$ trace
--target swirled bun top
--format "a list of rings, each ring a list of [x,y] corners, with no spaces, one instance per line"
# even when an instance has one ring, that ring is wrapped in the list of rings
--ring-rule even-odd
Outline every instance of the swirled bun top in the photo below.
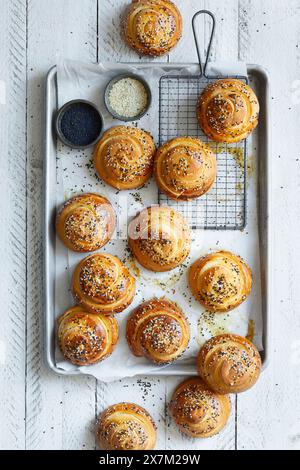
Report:
[[[96,146],[94,153],[94,162],[97,173],[107,184],[119,190],[127,190],[142,187],[149,179],[152,175],[154,157],[156,149],[153,139],[150,134],[143,130],[134,127],[120,126],[116,126],[106,131]]]
[[[157,184],[161,190],[169,197],[176,200],[187,200],[199,197],[206,193],[212,186],[216,178],[217,170],[216,157],[209,147],[198,139],[189,137],[180,137],[171,140],[160,147],[157,152],[155,159],[154,172]]]
[[[238,142],[246,138],[256,127],[258,123],[259,111],[259,102],[253,90],[247,85],[241,81],[236,79],[222,79],[208,85],[200,97],[198,104],[198,117],[199,123],[205,134],[211,139],[218,142],[231,143]]]
[[[123,19],[124,36],[127,44],[139,54],[153,56],[160,56],[169,53],[173,47],[175,47],[182,35],[182,17],[177,7],[170,0],[134,0],[127,9]]]
[[[214,435],[220,432],[226,424],[230,415],[231,406],[229,396],[217,394],[208,388],[201,378],[193,378],[185,381],[178,386],[173,395],[170,405],[170,411],[177,425],[181,431],[189,436],[196,438],[206,438]]]
[[[154,206],[143,210],[140,213],[129,225],[129,246],[132,252],[141,265],[149,270],[157,272],[162,272],[171,270],[183,263],[189,254],[191,242],[190,231],[187,223],[180,213],[167,206]]]
[[[247,390],[255,384],[261,372],[261,357],[256,347],[247,339],[238,335],[228,334],[224,334],[212,338],[200,350],[197,361],[199,375],[200,375],[210,388],[221,394],[228,393],[239,393]]]
[[[66,202],[59,211],[56,218],[56,229],[59,236],[65,245],[70,249],[77,252],[89,252],[97,250],[104,246],[108,242],[112,236],[116,225],[116,218],[114,210],[110,202],[105,197],[95,194],[86,194],[74,197]]]
[[[119,403],[108,408],[99,416],[96,427],[96,433],[98,442],[101,449],[106,450],[150,450],[154,449],[156,442],[156,427],[154,422],[150,415],[144,408],[132,403]]]
[[[189,271],[189,284],[194,297],[208,310],[214,312],[222,312],[231,311],[245,301],[251,291],[252,285],[252,274],[250,269],[240,257],[229,252],[219,251],[202,257],[195,262],[191,267]]]
[[[188,323],[180,308],[175,303],[163,298],[161,299],[155,299],[145,302],[135,309],[129,318],[127,324],[127,331],[126,335],[128,343],[133,353],[137,356],[144,356],[154,362],[160,364],[172,362],[179,358],[188,346],[190,336]]]
[[[80,262],[75,269],[72,281],[72,292],[77,303],[91,312],[97,313],[110,314],[123,311],[132,301],[135,294],[135,280],[126,267],[118,258],[112,255],[104,253],[98,253],[87,257]]]
[[[58,338],[60,347],[65,357],[74,364],[80,366],[93,364],[103,360],[111,354],[118,340],[118,325],[115,318],[106,316],[99,314],[92,314],[80,307],[76,306],[68,310],[58,318]]]

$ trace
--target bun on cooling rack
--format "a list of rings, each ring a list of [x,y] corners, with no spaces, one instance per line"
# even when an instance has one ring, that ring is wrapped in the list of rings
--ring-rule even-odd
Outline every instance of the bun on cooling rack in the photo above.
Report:
[[[218,142],[231,143],[238,142],[246,138],[256,127],[258,123],[259,109],[259,102],[254,92],[250,87],[240,80],[234,79],[222,79],[208,85],[199,98],[197,111],[199,123],[205,134],[211,139]]]
[[[261,371],[261,357],[256,347],[247,339],[238,335],[228,334],[224,334],[211,338],[201,349],[197,359],[198,373],[211,389],[221,394],[232,393],[239,393],[247,390],[253,386],[257,381]]]
[[[214,312],[222,312],[231,311],[245,301],[251,291],[252,285],[252,274],[250,269],[240,257],[229,252],[219,251],[200,258],[192,265],[189,271],[189,284],[194,297],[208,310]]]
[[[77,252],[89,252],[97,250],[101,248],[109,241],[113,234],[116,223],[116,218],[114,210],[110,202],[105,197],[95,194],[86,194],[74,197],[66,202],[59,211],[56,218],[56,230],[63,243],[70,249]]]
[[[139,214],[129,225],[129,246],[133,254],[141,265],[149,270],[157,272],[162,272],[171,270],[183,263],[189,254],[191,242],[190,231],[187,223],[181,214],[168,206],[154,206],[143,210]]]
[[[96,433],[98,442],[101,449],[106,450],[150,450],[154,449],[156,442],[156,427],[154,422],[150,415],[144,408],[132,403],[120,403],[109,407],[99,416],[96,426]]]
[[[106,253],[98,253],[87,257],[80,262],[75,269],[72,281],[72,292],[77,303],[89,311],[93,313],[111,314],[123,311],[132,301],[135,294],[135,280],[126,267],[117,257]]]
[[[189,436],[196,438],[206,438],[217,434],[223,429],[227,422],[230,415],[231,407],[229,396],[217,394],[208,388],[201,378],[193,378],[185,381],[178,386],[173,395],[170,405],[170,410],[175,422],[181,431]]]
[[[118,324],[114,317],[105,316],[101,314],[93,314],[86,311],[82,308],[77,306],[68,310],[58,318],[58,337],[59,345],[65,357],[74,364],[79,366],[90,365],[101,361],[110,356],[118,340]]]
[[[94,162],[97,173],[107,184],[119,190],[127,190],[142,187],[149,179],[152,175],[153,169],[153,162],[156,149],[153,139],[150,134],[143,130],[134,127],[120,126],[116,126],[106,131],[96,146],[94,153]]]
[[[127,321],[127,330],[126,335],[128,343],[132,351],[135,356],[144,356],[158,364],[163,364],[172,362],[179,358],[188,346],[190,335],[188,323],[180,308],[174,303],[166,299],[153,299],[142,304],[135,309]]]
[[[160,56],[169,53],[172,48],[176,46],[182,35],[182,17],[177,7],[170,0],[133,0],[126,10],[123,20],[124,36],[126,43],[139,54],[153,56]]]
[[[176,200],[187,200],[199,197],[209,191],[216,179],[217,170],[216,157],[209,147],[203,143],[199,139],[188,137],[180,137],[171,140],[160,147],[157,152],[155,159],[154,172],[158,187],[169,197]]]

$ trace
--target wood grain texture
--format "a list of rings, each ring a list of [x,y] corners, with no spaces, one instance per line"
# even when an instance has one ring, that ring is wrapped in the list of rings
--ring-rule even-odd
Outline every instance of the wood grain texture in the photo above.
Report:
[[[59,377],[45,369],[43,362],[43,326],[42,281],[42,194],[44,189],[42,185],[42,175],[44,148],[43,136],[44,84],[45,75],[49,69],[61,57],[90,61],[96,61],[97,41],[97,0],[57,0],[50,2],[46,0],[29,0],[28,5],[28,127],[28,241],[27,249],[28,255],[27,273],[28,285],[27,309],[28,313],[27,326],[27,358],[26,417],[26,448],[31,449],[90,449],[95,447],[94,433],[89,423],[95,419],[95,379],[81,377],[76,379]]]
[[[284,2],[277,0],[266,0],[262,2],[246,0],[241,0],[239,6],[239,29],[240,59],[264,65],[270,73],[272,90],[272,104],[271,108],[273,141],[271,166],[273,179],[272,190],[272,205],[273,221],[275,229],[273,237],[273,276],[274,294],[272,299],[273,313],[271,325],[272,348],[270,365],[263,374],[256,387],[238,397],[238,449],[300,449],[300,406],[295,394],[300,382],[299,364],[300,358],[299,290],[297,286],[299,278],[300,246],[299,230],[294,228],[299,218],[299,198],[294,199],[299,190],[299,174],[300,170],[298,137],[300,123],[299,108],[293,89],[293,83],[299,79],[300,5],[298,1]]]
[[[169,404],[173,393],[178,384],[186,378],[180,377],[170,378],[166,379],[166,405],[167,403],[166,412],[167,433],[166,440],[166,449],[171,450],[179,449],[190,450],[234,450],[236,438],[235,433],[235,396],[231,396],[231,401],[232,411],[228,423],[221,433],[208,439],[194,439],[182,434],[178,429],[169,414],[168,405]]]
[[[128,0],[98,0],[98,62],[137,62],[141,61],[146,62],[163,62],[168,60],[167,56],[155,58],[151,58],[143,56],[139,56],[136,52],[129,48],[123,39],[122,34],[122,18],[126,8],[130,1]]]
[[[98,382],[97,393],[97,414],[101,413],[107,407],[115,403],[124,402],[133,402],[145,408],[152,416],[157,426],[157,442],[156,449],[166,449],[167,432],[166,409],[166,399],[165,378],[158,378],[140,377],[138,378],[129,378],[106,384]],[[175,444],[180,447],[180,441]]]
[[[298,139],[300,124],[299,101],[300,39],[300,0],[222,0],[174,0],[184,15],[184,38],[165,60],[182,62],[197,61],[193,40],[189,29],[192,14],[201,8],[210,9],[217,15],[216,39],[212,59],[236,59],[265,65],[271,75],[273,150],[272,154],[274,235],[273,242],[274,283],[271,362],[256,387],[232,400],[234,412],[224,432],[212,439],[195,441],[182,436],[174,426],[168,412],[168,403],[175,387],[182,378],[132,378],[109,384],[96,383],[92,377],[62,378],[50,373],[43,364],[42,305],[42,189],[44,77],[48,69],[61,57],[91,61],[124,61],[153,60],[139,57],[122,42],[120,31],[120,17],[128,0],[2,0],[1,5],[0,30],[0,81],[5,82],[7,104],[3,105],[0,96],[1,182],[0,213],[1,299],[4,312],[0,335],[0,449],[95,449],[94,426],[95,415],[112,403],[125,400],[134,401],[148,409],[158,424],[158,449],[245,449],[270,448],[300,449],[300,406],[298,401],[300,352],[299,294],[300,236],[299,218],[300,162]],[[199,30],[203,44],[207,43],[210,23],[206,20]]]
[[[170,54],[169,58],[170,62],[197,62],[198,60],[192,32],[192,19],[195,13],[203,9],[208,10],[214,13],[216,20],[216,32],[211,55],[211,61],[220,60],[224,61],[237,59],[238,49],[238,0],[226,0],[218,3],[217,8],[215,0],[190,0],[187,2],[184,0],[177,0],[177,5],[183,13],[184,25],[184,34],[179,44]],[[202,55],[204,60],[211,31],[211,19],[207,16],[197,18],[196,29]]]
[[[146,408],[152,415],[158,426],[158,436],[157,449],[165,449],[166,437],[167,433],[166,426],[165,399],[165,379],[151,378],[133,378],[131,379],[125,379],[114,383],[104,384],[99,381],[97,383],[97,401],[96,408],[98,414],[106,407],[114,403],[122,401],[132,401]],[[169,57],[165,57],[158,59],[153,59],[141,58],[133,51],[129,49],[122,39],[121,24],[121,19],[124,9],[129,2],[126,0],[109,0],[104,2],[99,2],[98,15],[98,55],[99,61],[106,62],[112,62],[167,61]]]
[[[179,0],[177,3],[183,13],[185,33],[181,42],[170,54],[170,62],[197,62],[197,56],[192,34],[191,23],[193,15],[198,11],[202,9],[211,11],[215,14],[216,20],[216,34],[212,51],[211,60],[236,60],[238,56],[238,2],[230,0],[219,3],[217,9],[214,0],[191,0],[187,2]],[[169,418],[167,432],[166,442],[169,449],[176,449],[180,440],[183,449],[234,449],[236,445],[235,404],[235,398],[233,395],[232,400],[232,413],[226,428],[221,434],[206,440],[194,440],[180,434],[172,422]],[[203,57],[211,34],[211,24],[210,20],[207,16],[197,19],[197,33]],[[166,381],[166,388],[169,399],[175,388],[182,378],[168,378]]]
[[[3,5],[1,9],[1,28],[2,32],[1,51],[1,70],[6,88],[6,104],[3,110],[3,120],[1,124],[1,168],[6,172],[3,176],[1,218],[5,228],[4,238],[1,242],[1,278],[4,282],[1,288],[1,298],[4,303],[4,308],[1,325],[0,339],[2,343],[2,350],[5,354],[0,365],[0,389],[1,399],[0,408],[1,422],[5,422],[0,431],[0,448],[5,449],[13,448],[20,449],[24,447],[25,441],[25,350],[26,324],[25,320],[26,312],[25,306],[26,290],[26,136],[26,0],[13,0]]]
[[[236,441],[235,426],[235,397],[233,397],[233,413],[224,433],[209,440],[192,440],[181,435],[173,424],[168,411],[168,404],[172,393],[181,378],[162,378],[158,379],[152,378],[138,380],[134,379],[120,381],[118,386],[114,383],[104,385],[98,381],[97,394],[97,408],[99,412],[105,407],[110,405],[115,400],[126,400],[126,396],[132,397],[140,404],[149,410],[153,407],[154,418],[159,424],[157,449],[234,449]],[[103,61],[126,61],[130,62],[140,60],[144,62],[145,58],[140,58],[121,41],[120,28],[120,13],[128,2],[119,0],[115,2],[108,1],[101,4],[99,12],[99,58]],[[187,2],[183,0],[177,0],[176,3],[182,12],[184,20],[184,37],[168,58],[160,58],[159,61],[168,60],[174,62],[196,62],[196,54],[193,41],[191,46],[191,20],[194,13],[202,8],[211,8],[213,3],[208,1],[191,0]],[[235,48],[234,59],[238,54],[238,26],[237,19],[238,5],[236,1],[228,14],[228,1],[217,9],[217,17],[221,18],[227,13],[226,28],[222,28],[221,39],[231,45],[231,49]],[[204,43],[207,43],[210,32],[209,24],[205,20],[204,37]],[[147,383],[148,394],[140,396],[141,385]],[[222,59],[228,59],[230,55]]]
[[[139,60],[139,56],[129,48],[122,38],[121,20],[128,2],[123,0],[108,0],[104,2],[100,0],[98,10],[98,30],[99,34],[98,39],[98,60],[101,62],[111,61],[112,62],[123,62],[121,61],[136,62]]]

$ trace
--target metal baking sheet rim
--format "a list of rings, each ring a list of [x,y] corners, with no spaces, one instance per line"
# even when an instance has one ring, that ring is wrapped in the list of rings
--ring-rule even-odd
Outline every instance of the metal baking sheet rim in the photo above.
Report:
[[[270,361],[270,343],[271,339],[270,328],[272,289],[272,244],[271,230],[272,224],[270,204],[272,187],[270,161],[271,150],[270,123],[270,89],[268,72],[262,66],[249,64],[247,68],[249,76],[258,79],[259,87],[259,97],[261,106],[260,123],[258,130],[258,141],[259,167],[258,174],[259,178],[258,185],[259,230],[260,250],[263,329],[263,350],[261,354],[264,371]],[[44,179],[44,210],[43,233],[43,245],[44,249],[43,262],[44,335],[44,357],[46,366],[56,373],[62,375],[81,375],[79,371],[66,371],[57,367],[55,363],[55,332],[53,328],[53,312],[51,306],[51,288],[50,284],[51,268],[50,260],[51,252],[54,248],[55,233],[54,228],[55,207],[51,207],[48,188],[51,180],[51,145],[55,148],[55,143],[53,137],[53,114],[57,109],[57,96],[54,104],[51,95],[53,88],[57,89],[56,74],[56,65],[49,70],[46,78],[45,97],[45,144]],[[198,64],[187,63],[175,64],[157,63],[149,65],[149,67],[162,67],[167,73],[172,70],[194,66]],[[191,376],[196,375],[195,367],[187,366],[184,375]],[[161,370],[147,376],[170,376],[174,374]],[[148,66],[144,63],[131,64],[138,68]],[[109,64],[111,68],[126,64]]]

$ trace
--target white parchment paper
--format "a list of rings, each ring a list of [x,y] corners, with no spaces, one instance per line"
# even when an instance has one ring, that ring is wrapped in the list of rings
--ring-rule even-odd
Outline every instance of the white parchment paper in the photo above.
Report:
[[[92,157],[92,150],[73,150],[58,143],[57,162],[57,206],[78,193],[96,192],[108,197],[114,206],[118,217],[118,225],[114,238],[101,250],[117,256],[125,262],[137,281],[137,291],[134,301],[127,310],[117,315],[120,329],[120,340],[111,357],[96,365],[78,368],[82,374],[90,374],[103,381],[112,381],[126,376],[143,375],[189,375],[195,372],[195,357],[201,345],[212,336],[226,332],[238,333],[245,336],[254,328],[254,343],[262,350],[262,322],[260,280],[260,269],[256,198],[256,171],[254,145],[250,138],[248,158],[252,168],[247,182],[247,225],[245,231],[194,231],[191,255],[184,265],[168,273],[153,273],[145,270],[132,258],[127,247],[127,224],[141,209],[158,202],[158,191],[153,179],[141,190],[118,192],[98,179],[93,168]],[[166,366],[156,366],[144,358],[136,358],[129,350],[125,337],[126,321],[130,312],[143,301],[155,297],[166,297],[177,302],[185,313],[190,323],[191,331],[191,340],[188,350],[176,363]],[[235,310],[227,314],[209,314],[193,299],[187,284],[187,269],[200,256],[222,248],[241,255],[252,268],[254,284],[248,300]],[[152,105],[148,113],[140,121],[131,124],[150,131],[157,144],[159,119],[158,104],[159,80],[161,75],[167,72],[162,68],[146,66],[136,69],[134,65],[86,64],[70,61],[62,61],[58,66],[57,82],[59,107],[70,100],[80,98],[93,101],[99,108],[104,118],[105,128],[120,124],[124,124],[112,118],[105,108],[103,98],[104,89],[110,78],[122,72],[134,72],[144,77],[150,85],[153,97]],[[87,255],[70,252],[57,238],[56,243],[56,278],[55,311],[57,317],[74,304],[70,291],[71,277],[76,264]],[[210,64],[210,73],[225,75],[247,75],[246,66],[242,63]],[[73,365],[65,361],[58,347],[56,347],[56,365],[65,370],[77,369]],[[197,67],[193,66],[180,71],[184,74],[198,72]]]

